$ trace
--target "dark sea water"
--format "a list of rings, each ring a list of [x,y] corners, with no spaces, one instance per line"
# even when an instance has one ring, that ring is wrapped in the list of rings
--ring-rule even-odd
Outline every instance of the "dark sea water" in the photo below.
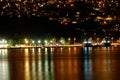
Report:
[[[15,49],[0,49],[0,80],[120,80],[120,47],[98,47],[94,48],[90,47],[66,47],[62,48],[33,48]]]

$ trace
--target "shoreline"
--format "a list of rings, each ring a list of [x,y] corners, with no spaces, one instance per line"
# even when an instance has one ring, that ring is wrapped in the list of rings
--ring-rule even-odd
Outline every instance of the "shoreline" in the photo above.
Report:
[[[14,49],[27,48],[50,48],[63,47],[116,47],[120,46],[120,44],[116,43],[113,43],[109,46],[99,45],[85,46],[82,44],[77,44],[63,45],[50,45],[36,46],[6,46],[0,47],[0,49]]]

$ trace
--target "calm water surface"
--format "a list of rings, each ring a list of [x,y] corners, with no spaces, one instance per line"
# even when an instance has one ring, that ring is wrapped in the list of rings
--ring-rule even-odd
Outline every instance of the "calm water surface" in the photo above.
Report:
[[[120,80],[120,47],[103,47],[93,48],[71,47],[66,47],[62,48],[34,48],[16,49],[0,49],[0,80]]]

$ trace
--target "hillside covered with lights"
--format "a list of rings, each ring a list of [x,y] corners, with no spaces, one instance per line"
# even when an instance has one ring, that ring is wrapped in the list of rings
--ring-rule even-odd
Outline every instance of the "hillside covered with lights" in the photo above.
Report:
[[[111,37],[119,38],[120,26],[120,2],[117,0],[85,0],[75,1],[77,0],[70,1],[72,0],[64,1],[65,0],[57,1],[52,0],[48,1],[34,0],[29,1],[25,0],[15,0],[11,1],[7,0],[1,0],[0,3],[0,14],[1,24],[0,22],[1,28],[1,34],[4,34],[8,35],[8,34],[12,35],[17,33],[18,35],[21,34],[27,34],[40,36],[42,34],[50,34],[54,36],[77,36],[90,34],[86,37],[89,37],[95,34],[96,35],[102,37],[108,36]]]

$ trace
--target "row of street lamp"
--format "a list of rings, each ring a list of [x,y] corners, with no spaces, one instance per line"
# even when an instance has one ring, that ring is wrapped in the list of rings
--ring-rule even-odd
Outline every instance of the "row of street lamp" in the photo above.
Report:
[[[49,45],[62,44],[71,44],[71,40],[73,43],[76,43],[76,38],[69,38],[71,37],[67,38],[67,40],[64,38],[62,37],[58,40],[55,39],[57,38],[54,38],[50,40],[46,40],[42,41],[43,40],[36,40],[38,41],[26,38],[23,39],[23,43],[21,44],[17,44],[16,42],[16,45],[34,45],[38,46],[44,44],[45,45]],[[1,39],[3,40],[0,40],[0,46],[3,45],[4,45],[8,44],[9,46],[9,40],[5,39]],[[112,36],[111,41],[112,43],[114,39],[114,38]],[[101,39],[99,38],[95,39],[98,41]],[[92,40],[92,38],[88,39],[91,40]],[[120,39],[119,40],[120,42]],[[11,44],[10,43],[10,45],[11,45]]]

